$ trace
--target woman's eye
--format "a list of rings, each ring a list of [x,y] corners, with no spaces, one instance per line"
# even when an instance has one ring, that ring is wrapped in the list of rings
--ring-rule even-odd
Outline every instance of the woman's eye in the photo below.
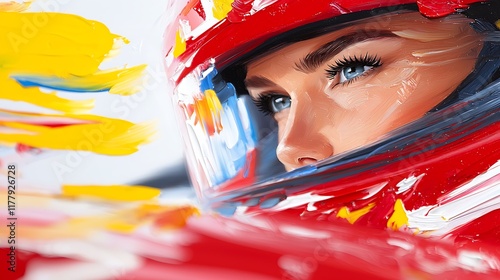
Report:
[[[329,65],[326,71],[327,77],[332,80],[339,74],[339,82],[335,84],[341,84],[352,81],[358,77],[362,76],[369,71],[382,65],[381,61],[379,57],[367,54],[363,56],[354,56],[341,59],[336,61],[334,65]]]
[[[270,108],[272,112],[273,113],[277,113],[281,111],[290,107],[291,105],[291,98],[286,96],[272,96],[270,99]]]
[[[269,114],[273,115],[281,111],[290,107],[291,105],[291,99],[289,96],[274,94],[263,94],[255,98],[254,101],[259,110],[265,113],[265,114]]]
[[[342,68],[340,72],[340,83],[350,80],[359,76],[371,69],[373,69],[373,66],[360,65],[356,65],[354,66],[350,66]]]

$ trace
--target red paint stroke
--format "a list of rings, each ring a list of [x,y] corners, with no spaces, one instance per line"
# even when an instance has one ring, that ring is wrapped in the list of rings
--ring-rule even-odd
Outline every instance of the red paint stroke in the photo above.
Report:
[[[183,232],[194,237],[194,242],[182,247],[192,257],[176,264],[158,262],[153,259],[145,259],[144,267],[123,275],[122,279],[155,279],[160,275],[167,279],[331,279],[332,275],[339,279],[402,279],[406,278],[437,279],[495,279],[500,276],[500,270],[486,269],[480,273],[459,262],[469,252],[479,252],[478,248],[466,247],[458,248],[449,243],[440,242],[395,232],[369,229],[326,222],[299,221],[282,217],[269,217],[243,223],[233,219],[227,219],[219,217],[204,216],[190,220]],[[480,252],[483,256],[494,259],[500,257],[500,252],[498,248],[482,246]],[[304,228],[313,233],[317,231],[318,236],[295,235],[291,229]],[[259,228],[251,224],[267,224],[268,228]],[[478,261],[482,265],[486,264],[482,261]]]
[[[419,6],[420,12],[426,16],[432,18],[445,16],[455,12],[459,9],[467,8],[470,4],[480,2],[476,0],[435,0],[431,1],[427,0],[418,0],[417,2]]]
[[[29,153],[38,154],[42,153],[42,150],[38,148],[23,144],[24,143],[19,143],[15,145],[15,150],[18,154]]]
[[[114,267],[108,267],[116,279],[255,279],[330,279],[332,275],[340,279],[499,279],[500,271],[493,266],[500,260],[500,247],[485,243],[466,243],[458,245],[397,232],[374,229],[331,221],[299,220],[281,215],[248,217],[242,220],[208,215],[190,218],[184,227],[170,232],[180,237],[185,236],[187,240],[156,238],[154,233],[146,235],[96,235],[108,239],[100,239],[100,250],[112,252],[119,251],[132,253],[142,260],[140,267],[128,271],[123,269],[113,271]],[[18,251],[17,268],[16,279],[25,274],[31,263],[43,264],[62,269],[81,260],[52,255],[46,256]],[[159,253],[176,252],[180,253],[178,260],[158,255],[154,250]],[[2,247],[0,253],[4,259],[10,251]],[[36,273],[36,266],[32,266],[33,270],[28,273]],[[99,240],[94,239],[87,241],[93,244]],[[498,219],[498,210],[494,215]]]

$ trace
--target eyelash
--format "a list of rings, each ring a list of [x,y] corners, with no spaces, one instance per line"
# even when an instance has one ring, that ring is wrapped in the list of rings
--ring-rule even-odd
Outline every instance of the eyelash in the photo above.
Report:
[[[333,80],[337,75],[341,71],[347,67],[360,66],[358,65],[369,66],[375,68],[382,66],[381,60],[379,57],[366,54],[363,56],[356,56],[356,55],[349,57],[345,57],[339,60],[335,61],[335,63],[331,65],[328,65],[328,69],[326,71],[327,78]],[[364,76],[364,73],[347,81],[338,84],[345,84],[347,85],[356,80],[360,77]]]
[[[258,97],[252,98],[252,99],[255,105],[257,106],[258,110],[264,113],[264,115],[274,115],[274,112],[269,108],[271,99],[277,97],[282,96],[286,97],[283,95],[262,93],[257,96]]]

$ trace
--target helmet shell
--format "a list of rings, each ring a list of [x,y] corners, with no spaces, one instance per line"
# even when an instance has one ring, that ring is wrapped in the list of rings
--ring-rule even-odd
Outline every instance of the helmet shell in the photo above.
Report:
[[[199,65],[204,63],[211,59],[215,59],[218,68],[221,69],[245,53],[255,48],[274,36],[311,23],[357,12],[385,8],[388,12],[393,11],[395,7],[407,4],[416,4],[423,15],[429,17],[441,17],[453,13],[457,10],[466,8],[471,3],[480,2],[480,0],[348,0],[318,0],[314,1],[304,0],[270,0],[266,1],[242,0],[232,1],[214,1],[214,7],[203,7],[200,1],[190,1],[168,29],[166,44],[168,51],[167,68],[169,76],[173,78],[176,84]],[[222,10],[231,3],[230,8],[217,15],[216,10]],[[177,31],[177,35],[172,34]]]

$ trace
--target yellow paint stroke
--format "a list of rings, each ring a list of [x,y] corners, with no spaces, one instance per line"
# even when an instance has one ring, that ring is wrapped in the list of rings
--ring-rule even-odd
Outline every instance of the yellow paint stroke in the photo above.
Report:
[[[88,123],[84,123],[55,127],[50,127],[11,121],[0,122],[0,125],[5,127],[25,131],[25,133],[0,133],[0,143],[7,145],[14,145],[18,143],[37,148],[64,149],[86,151],[108,155],[126,155],[131,154],[137,151],[140,144],[144,144],[151,138],[154,133],[153,124],[134,124],[125,120],[115,119],[92,115],[66,115],[66,117]],[[46,116],[58,116],[56,115],[43,115]]]
[[[500,29],[500,20],[497,20],[496,23],[495,23],[497,28]]]
[[[408,226],[408,218],[406,214],[406,209],[405,211],[404,205],[401,199],[397,199],[394,206],[394,211],[387,223],[387,227],[394,230],[398,230],[402,227],[404,226]]]
[[[140,82],[139,76],[141,77],[147,65],[140,65],[120,70],[114,70],[98,71],[91,75],[81,76],[73,76],[62,79],[47,79],[46,84],[54,87],[63,89],[68,88],[77,88],[83,91],[102,91],[109,90],[109,93],[124,95],[129,95],[134,93],[139,90]]]
[[[194,108],[195,118],[195,125],[199,123],[204,126],[208,134],[212,136],[215,132],[219,133],[222,129],[221,115],[222,106],[218,97],[215,91],[209,89],[205,91],[205,94],[202,99],[195,100]]]
[[[176,58],[186,51],[186,43],[181,34],[181,30],[179,29],[176,34],[175,40],[175,44],[173,54]]]
[[[24,11],[29,8],[32,2],[33,1],[24,1],[21,3],[19,3],[15,1],[12,1],[8,2],[0,3],[0,12],[19,12]]]
[[[35,105],[49,109],[67,113],[83,113],[88,112],[93,108],[95,103],[94,100],[89,99],[85,100],[71,100],[63,98],[57,96],[55,92],[47,93],[42,92],[38,87],[24,88],[18,83],[16,81],[5,76],[4,77],[0,76],[0,82],[1,87],[0,92],[0,99],[29,103]],[[0,66],[0,75],[2,70]]]
[[[212,11],[213,9],[213,14],[216,19],[220,20],[224,19],[231,10],[232,10],[232,6],[230,5],[235,1],[233,0],[214,0],[214,5]]]
[[[11,146],[21,144],[37,148],[80,150],[109,155],[127,155],[137,151],[139,145],[148,141],[154,132],[151,124],[135,124],[122,120],[90,115],[78,115],[91,111],[94,106],[94,100],[72,100],[59,97],[54,90],[49,93],[41,91],[41,87],[80,93],[108,90],[112,93],[126,95],[136,92],[139,88],[137,84],[143,75],[145,65],[119,69],[100,70],[99,66],[120,45],[129,42],[124,38],[111,33],[104,24],[75,15],[56,13],[32,13],[0,12],[0,99],[27,103],[60,112],[60,115],[45,114],[41,115],[18,112],[18,118],[10,119],[6,117],[0,121],[0,144]],[[56,127],[50,127],[36,124],[40,118],[49,119],[66,118],[68,125]]]
[[[110,222],[106,227],[108,230],[120,233],[127,234],[134,232],[136,230],[137,226],[138,225],[134,224],[123,222]]]
[[[0,29],[2,33],[0,37],[0,54],[3,66],[12,71],[20,71],[53,74],[63,77],[68,77],[72,75],[82,76],[95,73],[101,63],[113,47],[115,40],[121,38],[117,35],[112,34],[104,24],[75,15],[56,13],[45,13],[0,13]]]
[[[375,203],[371,203],[365,207],[362,208],[351,212],[346,206],[342,207],[337,214],[337,217],[346,219],[349,223],[354,224],[356,220],[357,220],[361,217],[369,212],[375,205]]]
[[[148,200],[158,197],[160,193],[159,189],[143,186],[125,186],[121,185],[103,186],[84,186],[64,185],[62,188],[62,195],[71,197],[96,198],[112,201],[123,201],[128,202]]]
[[[140,90],[140,82],[143,81],[138,78],[142,77],[147,65],[138,65],[140,66],[130,67],[131,68],[115,71],[103,71],[95,75],[95,79],[91,79],[80,81],[84,84],[88,84],[93,85],[96,87],[104,85],[104,88],[109,88],[109,93],[123,95],[128,95],[136,93]]]
[[[71,91],[96,91],[110,89],[110,93],[129,94],[136,92],[138,88],[133,86],[143,75],[144,65],[128,68],[103,71],[99,69],[100,65],[120,43],[128,43],[126,39],[111,33],[105,25],[99,22],[85,19],[76,15],[53,13],[26,13],[0,12],[0,83],[2,87],[2,92],[0,98],[15,101],[21,101],[66,113],[77,113],[90,111],[94,104],[92,100],[80,101],[67,100],[56,96],[54,92],[48,94],[40,91],[38,86],[24,87],[13,77],[19,76],[38,77],[42,85],[46,82],[49,88]],[[55,81],[57,87],[49,87]]]

